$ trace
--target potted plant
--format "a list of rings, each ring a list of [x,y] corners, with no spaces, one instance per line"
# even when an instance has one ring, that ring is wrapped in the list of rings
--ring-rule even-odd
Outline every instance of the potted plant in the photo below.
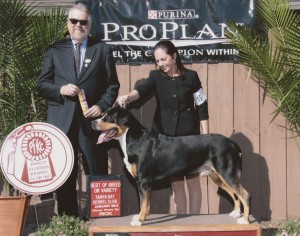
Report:
[[[30,122],[43,120],[46,114],[44,110],[43,101],[37,99],[36,86],[37,78],[42,65],[44,54],[48,45],[62,37],[66,31],[66,16],[64,11],[59,9],[54,9],[46,11],[38,11],[35,5],[29,4],[22,0],[0,0],[0,108],[1,112],[0,125],[0,148],[7,135],[16,128],[21,125]],[[26,214],[28,199],[25,193],[21,193],[8,184],[0,168],[0,188],[1,194],[0,198],[1,220],[7,220],[0,223],[3,225],[11,221],[17,223],[16,230],[21,230],[24,223],[24,218]],[[15,211],[20,213],[15,220],[10,221]],[[18,199],[17,208],[13,207],[12,199]],[[11,226],[7,225],[6,229],[1,228],[0,234],[3,235],[1,230],[8,230]],[[7,217],[2,215],[8,213]],[[7,211],[5,207],[10,207]],[[13,235],[9,233],[5,235]],[[1,202],[4,202],[2,206]]]

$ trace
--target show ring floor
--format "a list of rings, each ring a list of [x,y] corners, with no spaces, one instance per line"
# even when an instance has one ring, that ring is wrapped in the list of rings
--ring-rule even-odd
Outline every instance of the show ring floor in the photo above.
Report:
[[[121,235],[144,236],[148,236],[152,235],[157,236],[163,235],[172,236],[197,236],[195,235],[204,236],[261,236],[261,228],[257,221],[250,215],[250,224],[246,225],[240,225],[236,223],[237,219],[229,216],[228,214],[208,215],[181,215],[159,214],[150,214],[142,226],[130,226],[130,222],[133,216],[133,215],[118,217],[102,218],[98,218],[90,225],[89,232],[89,236],[117,236]]]

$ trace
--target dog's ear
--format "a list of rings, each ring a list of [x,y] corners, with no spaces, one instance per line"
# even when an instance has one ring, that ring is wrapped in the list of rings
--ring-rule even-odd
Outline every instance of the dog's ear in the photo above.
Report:
[[[120,107],[119,106],[116,110],[117,116],[117,123],[120,125],[126,125],[132,115],[131,114],[127,109]]]

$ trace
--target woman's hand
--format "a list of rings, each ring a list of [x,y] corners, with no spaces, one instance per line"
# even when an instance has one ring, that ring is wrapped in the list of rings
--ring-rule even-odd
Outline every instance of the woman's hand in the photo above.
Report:
[[[139,92],[137,90],[133,90],[127,95],[119,96],[116,101],[117,104],[121,107],[125,109],[129,104],[130,103],[135,101],[139,99],[140,97]]]
[[[124,96],[119,96],[116,101],[117,104],[121,107],[125,109],[129,104],[129,95],[122,95]]]

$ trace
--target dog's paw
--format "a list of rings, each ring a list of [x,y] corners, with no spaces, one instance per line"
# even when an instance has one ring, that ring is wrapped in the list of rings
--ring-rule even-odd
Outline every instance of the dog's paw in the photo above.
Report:
[[[142,223],[139,219],[139,215],[134,215],[130,223],[131,226],[141,226],[142,224]]]
[[[141,226],[142,224],[142,222],[138,220],[132,220],[130,223],[131,226]]]
[[[139,221],[139,214],[135,215],[132,217],[132,221]]]
[[[242,216],[242,214],[240,210],[234,210],[228,215],[232,217],[238,218]]]
[[[238,217],[237,224],[248,224],[250,223],[246,220],[245,219],[244,217],[240,217],[239,219]]]

